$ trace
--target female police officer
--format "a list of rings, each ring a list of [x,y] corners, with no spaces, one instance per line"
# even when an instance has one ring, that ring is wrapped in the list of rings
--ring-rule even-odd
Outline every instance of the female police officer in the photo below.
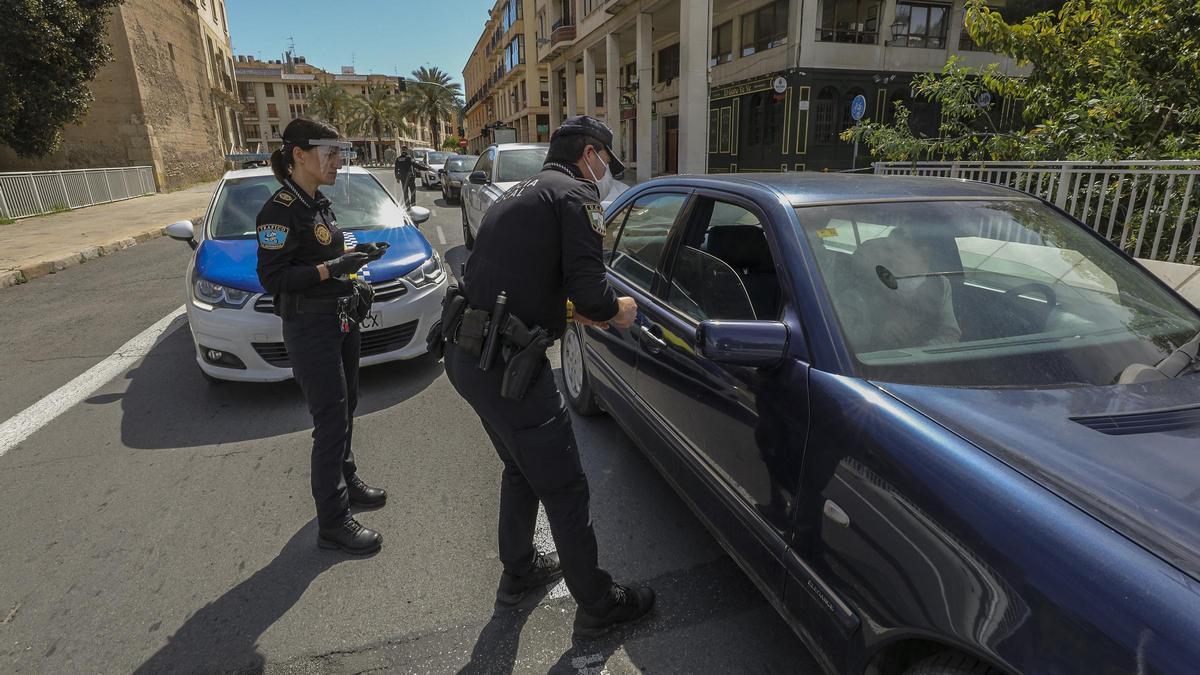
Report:
[[[258,276],[266,291],[274,295],[275,312],[283,318],[283,337],[295,377],[300,385],[314,422],[310,481],[318,515],[318,546],[360,554],[375,552],[381,546],[381,535],[360,525],[350,512],[349,506],[378,507],[386,502],[385,490],[369,487],[359,478],[351,449],[352,421],[357,401],[360,334],[355,319],[363,305],[369,305],[369,285],[348,278],[372,259],[382,256],[384,244],[361,244],[347,251],[329,203],[317,186],[334,184],[341,161],[341,150],[349,147],[331,125],[299,117],[288,124],[283,134],[283,146],[271,155],[271,169],[283,187],[274,193],[258,214],[256,225],[258,244]]]

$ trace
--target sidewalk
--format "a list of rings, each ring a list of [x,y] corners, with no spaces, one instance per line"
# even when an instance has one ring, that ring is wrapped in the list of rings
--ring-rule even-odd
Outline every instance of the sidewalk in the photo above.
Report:
[[[202,214],[207,207],[217,183],[209,182],[171,193],[163,193],[60,213],[23,219],[7,225],[0,225],[0,288],[22,283],[135,245],[162,236],[162,229],[172,222],[194,218]]]

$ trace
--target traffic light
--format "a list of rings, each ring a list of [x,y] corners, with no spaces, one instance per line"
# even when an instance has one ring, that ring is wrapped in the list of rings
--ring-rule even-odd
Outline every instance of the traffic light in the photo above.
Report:
[[[397,90],[402,93],[406,91],[407,87],[406,78],[401,75],[399,78]]]

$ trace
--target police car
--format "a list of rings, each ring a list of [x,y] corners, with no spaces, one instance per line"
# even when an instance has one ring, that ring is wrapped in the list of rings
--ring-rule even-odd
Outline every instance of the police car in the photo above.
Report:
[[[281,320],[273,313],[273,297],[264,291],[257,277],[256,217],[262,206],[280,186],[268,168],[228,171],[218,185],[206,214],[197,225],[185,220],[166,227],[166,235],[187,242],[195,250],[188,267],[185,305],[200,367],[208,379],[262,382],[287,380],[293,376],[283,340]],[[375,300],[369,315],[362,323],[361,366],[417,357],[427,352],[425,337],[439,316],[448,276],[439,255],[415,226],[429,218],[430,212],[422,207],[401,208],[382,184],[369,172],[357,166],[340,170],[335,185],[320,189],[331,201],[340,227],[345,231],[347,248],[358,243],[389,242],[384,258],[369,263],[360,273],[375,288]]]

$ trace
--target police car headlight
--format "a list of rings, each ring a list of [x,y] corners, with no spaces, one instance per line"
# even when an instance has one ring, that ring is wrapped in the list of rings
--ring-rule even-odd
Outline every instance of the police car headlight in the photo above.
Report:
[[[425,261],[423,264],[406,275],[405,279],[415,287],[419,288],[433,284],[440,283],[444,275],[441,259],[436,250],[432,256]]]
[[[194,292],[196,300],[209,308],[224,307],[238,309],[244,306],[253,293],[244,290],[217,284],[199,277],[194,284]]]

